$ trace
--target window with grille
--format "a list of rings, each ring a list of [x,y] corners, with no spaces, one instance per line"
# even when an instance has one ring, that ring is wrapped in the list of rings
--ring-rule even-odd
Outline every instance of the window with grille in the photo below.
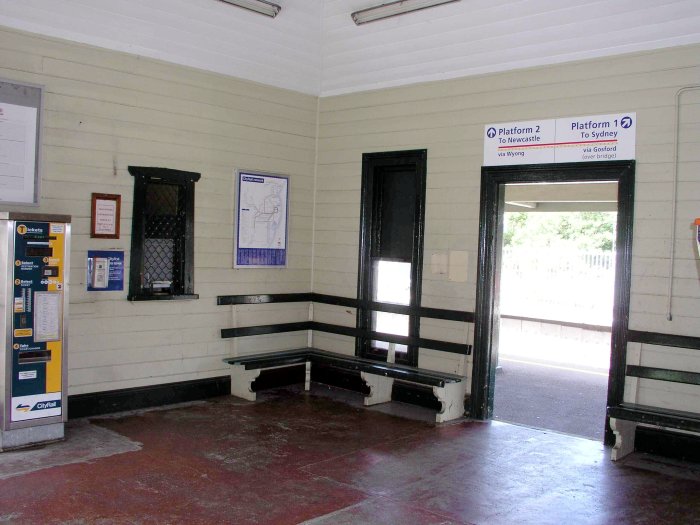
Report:
[[[134,177],[134,206],[133,210],[129,300],[186,299],[199,297],[194,292],[194,184],[200,177],[199,173],[152,167],[129,167],[129,171]]]

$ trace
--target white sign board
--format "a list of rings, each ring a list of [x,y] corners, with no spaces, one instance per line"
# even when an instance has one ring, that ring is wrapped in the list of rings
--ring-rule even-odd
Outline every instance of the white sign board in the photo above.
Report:
[[[636,138],[636,113],[624,113],[618,114],[563,118],[547,120],[489,124],[484,127],[484,166],[527,164],[539,164],[577,162],[592,162],[635,159]]]

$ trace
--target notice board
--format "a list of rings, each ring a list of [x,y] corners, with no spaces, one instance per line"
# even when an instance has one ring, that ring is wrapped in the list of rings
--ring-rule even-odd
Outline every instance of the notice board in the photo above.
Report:
[[[0,79],[0,204],[39,205],[39,170],[41,127],[40,123],[43,94],[43,88],[37,85],[16,83]]]

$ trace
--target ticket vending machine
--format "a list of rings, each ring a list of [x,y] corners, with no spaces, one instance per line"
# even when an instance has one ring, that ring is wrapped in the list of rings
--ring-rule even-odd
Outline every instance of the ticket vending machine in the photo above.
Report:
[[[0,308],[3,343],[0,359],[0,450],[6,450],[64,438],[64,423],[66,419],[67,375],[66,358],[67,344],[68,282],[71,226],[69,216],[0,212]]]

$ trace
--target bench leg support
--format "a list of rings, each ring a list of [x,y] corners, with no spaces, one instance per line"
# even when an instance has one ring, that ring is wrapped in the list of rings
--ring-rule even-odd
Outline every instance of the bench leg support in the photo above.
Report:
[[[256,393],[252,391],[252,382],[259,376],[261,371],[260,369],[246,370],[244,365],[233,365],[231,373],[231,395],[251,401],[256,401]]]
[[[309,391],[310,390],[311,382],[311,362],[307,360],[305,367],[305,382],[304,387],[305,391]]]
[[[391,396],[393,383],[393,378],[390,378],[364,372],[361,372],[361,376],[363,380],[370,388],[370,393],[364,399],[364,405],[368,406],[392,401],[391,400]]]
[[[441,423],[460,418],[464,416],[464,401],[466,393],[466,381],[458,381],[460,382],[448,383],[443,387],[433,387],[433,392],[437,399],[441,404],[441,409],[436,415],[436,423]]]
[[[615,443],[611,452],[611,460],[616,461],[621,459],[634,451],[634,442],[637,423],[616,418],[610,418],[610,424],[615,436]]]

